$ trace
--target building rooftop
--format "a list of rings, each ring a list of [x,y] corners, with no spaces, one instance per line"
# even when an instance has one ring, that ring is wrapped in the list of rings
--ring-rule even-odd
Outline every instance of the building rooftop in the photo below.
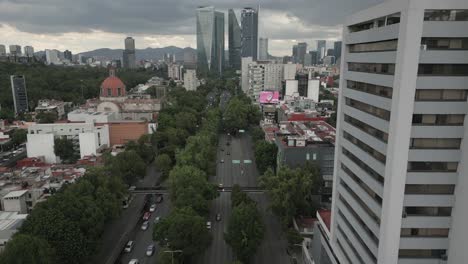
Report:
[[[320,222],[321,221],[322,221],[328,229],[330,232],[331,220],[331,210],[318,210],[317,212],[317,216]]]
[[[279,123],[279,129],[275,135],[279,142],[281,142],[287,147],[305,147],[310,145],[319,144],[330,144],[334,145],[335,143],[336,132],[335,128],[324,121],[284,121]],[[301,144],[297,143],[292,145],[287,141],[291,140],[300,141],[303,143]]]
[[[11,198],[20,197],[27,193],[29,191],[27,190],[19,190],[17,191],[12,191],[8,193],[8,194],[3,197],[4,198]]]

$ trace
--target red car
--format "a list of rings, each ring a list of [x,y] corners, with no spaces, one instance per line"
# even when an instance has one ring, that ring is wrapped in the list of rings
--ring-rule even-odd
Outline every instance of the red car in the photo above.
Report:
[[[149,212],[145,212],[143,216],[143,220],[146,221],[148,221],[151,215],[151,213]]]

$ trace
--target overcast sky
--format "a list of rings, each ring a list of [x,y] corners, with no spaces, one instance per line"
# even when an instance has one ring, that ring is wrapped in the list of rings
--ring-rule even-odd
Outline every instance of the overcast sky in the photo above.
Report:
[[[212,0],[204,1],[182,0],[0,0],[0,44],[11,45],[9,44],[30,45],[37,50],[49,49],[70,50],[75,53],[101,48],[123,48],[123,39],[127,36],[133,36],[136,40],[136,48],[175,46],[196,48],[195,8],[200,5],[211,5],[226,13],[225,20],[227,24],[227,9],[232,8],[238,12],[242,7],[260,5],[259,36],[269,38],[269,52],[277,56],[290,55],[293,42],[306,42],[314,49],[316,39],[336,40],[341,38],[341,25],[345,17],[357,11],[379,3],[384,0],[261,0],[257,1],[235,0]]]

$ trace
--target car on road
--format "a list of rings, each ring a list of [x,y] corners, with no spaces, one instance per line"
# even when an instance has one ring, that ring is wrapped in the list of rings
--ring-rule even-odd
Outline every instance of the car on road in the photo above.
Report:
[[[130,241],[132,240],[128,241],[124,249],[124,252],[129,253],[132,251],[134,245],[134,241]]]
[[[155,250],[155,246],[154,244],[150,244],[147,248],[146,252],[146,256],[151,256],[153,255]]]
[[[218,186],[219,189],[222,189],[223,187],[223,183],[219,183]]]
[[[154,219],[154,223],[158,223],[161,219],[162,218],[158,216]]]
[[[211,228],[211,223],[209,220],[206,224],[207,229],[210,230]]]
[[[224,163],[224,159],[222,159],[221,158],[220,163]]]
[[[164,198],[163,199],[163,195],[159,195],[158,197],[157,195],[156,202],[157,203],[161,203],[162,202]]]
[[[146,230],[147,230],[149,226],[149,222],[147,221],[146,221],[142,223],[141,230],[145,231]]]
[[[139,264],[139,263],[138,259],[131,259],[129,263],[130,264]]]
[[[149,219],[151,215],[151,213],[149,212],[145,212],[143,216],[143,220],[145,221],[149,220]]]
[[[149,211],[152,212],[154,212],[156,209],[156,204],[152,204],[150,207]]]
[[[221,214],[219,213],[217,214],[216,215],[216,221],[221,221]]]

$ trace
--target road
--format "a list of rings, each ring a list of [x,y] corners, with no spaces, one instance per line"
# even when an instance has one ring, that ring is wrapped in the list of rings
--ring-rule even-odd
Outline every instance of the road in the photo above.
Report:
[[[226,187],[231,187],[235,184],[239,184],[242,187],[256,187],[258,183],[258,172],[255,164],[252,141],[248,135],[241,134],[236,137],[232,137],[230,146],[226,145],[228,135],[221,135],[219,141],[217,174],[210,179],[212,182],[221,183]],[[230,193],[224,192],[216,199],[211,203],[210,218],[212,225],[212,230],[213,240],[210,246],[199,258],[197,262],[201,264],[227,264],[232,262],[235,258],[231,248],[224,240],[224,234],[226,230],[231,211]],[[282,236],[280,223],[277,219],[268,209],[269,202],[265,193],[250,193],[251,198],[258,202],[258,207],[262,214],[266,227],[266,232],[265,237],[251,263],[259,263],[280,264],[289,263],[289,259],[286,253],[286,241]],[[222,217],[221,222],[216,222],[215,217],[217,213],[221,213]]]
[[[123,210],[120,216],[106,225],[106,228],[102,237],[102,246],[94,257],[93,259],[93,263],[113,264],[121,253],[126,242],[131,239],[136,239],[136,244],[133,251],[130,255],[134,253],[136,257],[141,255],[143,257],[146,250],[146,246],[150,243],[152,226],[146,232],[140,232],[141,211],[143,207],[145,195],[135,195],[135,196],[130,203],[128,208]],[[148,166],[146,175],[141,181],[136,184],[138,186],[154,186],[160,176],[154,165]],[[170,207],[168,199],[164,199],[164,202],[158,205],[157,211],[152,216],[152,221],[157,214],[167,215]],[[125,261],[127,256],[123,255]]]

